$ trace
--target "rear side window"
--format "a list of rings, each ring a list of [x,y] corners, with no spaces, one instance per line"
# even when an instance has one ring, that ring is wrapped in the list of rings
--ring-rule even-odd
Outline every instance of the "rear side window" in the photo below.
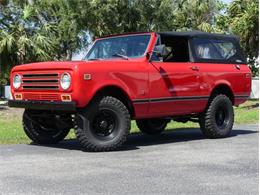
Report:
[[[240,49],[234,41],[224,40],[212,39],[198,38],[194,38],[193,40],[194,52],[198,61],[209,62],[213,61],[217,62],[228,63],[243,63],[244,61],[243,57],[241,54]]]

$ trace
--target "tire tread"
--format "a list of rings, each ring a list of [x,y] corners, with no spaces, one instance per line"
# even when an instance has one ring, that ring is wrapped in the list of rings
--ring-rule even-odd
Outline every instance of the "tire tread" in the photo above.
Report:
[[[86,133],[83,132],[85,131],[81,128],[75,123],[75,133],[78,140],[84,151],[94,152],[109,151],[115,150],[120,147],[126,142],[128,134],[129,134],[131,126],[131,120],[129,112],[126,107],[122,102],[115,98],[111,96],[104,96],[101,100],[98,98],[94,100],[90,106],[90,108],[86,110],[86,112],[90,111],[91,113],[91,109],[95,109],[95,106],[105,104],[109,104],[117,107],[122,111],[123,115],[125,121],[127,121],[124,133],[120,139],[116,142],[112,144],[109,146],[98,146],[94,144],[90,141],[90,139]]]
[[[211,138],[220,138],[227,137],[229,134],[232,128],[234,119],[234,113],[232,110],[232,123],[231,128],[227,134],[223,134],[215,129],[214,124],[211,117],[211,113],[215,105],[215,103],[221,100],[229,102],[232,106],[232,104],[230,100],[226,95],[220,94],[218,95],[216,95],[211,98],[210,99],[207,107],[204,113],[202,113],[199,119],[199,122],[202,132],[206,137]],[[232,109],[233,111],[233,108]]]

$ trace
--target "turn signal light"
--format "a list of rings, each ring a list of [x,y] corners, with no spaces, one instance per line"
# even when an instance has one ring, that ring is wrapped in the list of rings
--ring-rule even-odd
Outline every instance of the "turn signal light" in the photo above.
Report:
[[[61,100],[65,102],[70,102],[71,100],[71,96],[69,95],[61,95]]]
[[[16,94],[14,95],[15,99],[16,100],[22,100],[22,94]]]

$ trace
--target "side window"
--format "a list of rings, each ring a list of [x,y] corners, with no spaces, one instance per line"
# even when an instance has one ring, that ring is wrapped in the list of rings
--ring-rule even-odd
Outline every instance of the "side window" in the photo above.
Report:
[[[242,59],[233,42],[224,40],[205,39],[201,38],[194,38],[193,41],[194,48],[195,50],[195,54],[197,58],[205,61],[208,60],[213,60],[227,62],[241,63]]]
[[[187,38],[181,37],[176,37],[172,36],[168,37],[161,37],[162,43],[166,45],[166,54],[164,57],[163,61],[166,62],[189,62],[189,49],[188,42]]]
[[[234,56],[237,52],[235,46],[234,47],[233,43],[229,42],[220,42],[215,45],[219,48],[219,49],[222,57],[226,59],[231,58],[229,57]]]
[[[151,58],[152,61],[174,62],[189,62],[189,52],[188,39],[184,37],[170,36],[162,36],[161,34],[160,39],[157,40],[156,45],[162,44],[166,46],[166,54],[161,58],[157,57],[155,53],[154,52]]]

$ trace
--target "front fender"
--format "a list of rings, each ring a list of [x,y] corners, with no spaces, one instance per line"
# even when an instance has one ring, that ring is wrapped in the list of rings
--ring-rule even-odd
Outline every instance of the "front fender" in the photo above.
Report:
[[[91,86],[87,87],[87,89],[83,90],[81,90],[80,98],[78,102],[78,107],[82,108],[87,106],[89,102],[93,99],[98,92],[107,87],[115,87],[119,89],[125,93],[128,97],[130,99],[132,99],[132,94],[131,90],[126,84],[119,80],[106,80],[105,84],[104,82],[97,83]]]

